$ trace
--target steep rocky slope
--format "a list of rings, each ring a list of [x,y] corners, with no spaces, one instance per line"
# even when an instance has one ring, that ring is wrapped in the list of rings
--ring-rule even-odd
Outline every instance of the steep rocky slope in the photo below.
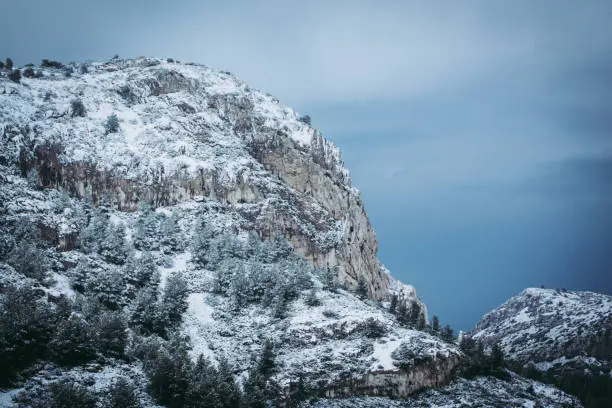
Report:
[[[612,297],[598,293],[548,289],[529,288],[511,298],[499,307],[483,316],[470,335],[476,340],[490,346],[496,343],[500,345],[506,357],[518,370],[531,377],[540,379],[558,385],[565,390],[581,397],[587,406],[608,406],[612,401],[610,389],[612,385]]]

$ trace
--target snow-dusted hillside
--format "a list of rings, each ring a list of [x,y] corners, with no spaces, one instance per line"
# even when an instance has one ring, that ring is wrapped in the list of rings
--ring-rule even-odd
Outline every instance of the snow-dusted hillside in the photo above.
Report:
[[[511,298],[499,307],[483,316],[472,331],[473,338],[488,343],[499,342],[507,358],[522,362],[541,362],[563,358],[567,359],[590,355],[594,357],[609,358],[611,350],[598,350],[597,343],[612,332],[612,297],[598,293],[547,289],[528,288],[518,295]]]
[[[415,328],[427,319],[427,310],[412,287],[395,280],[376,259],[377,243],[357,190],[353,188],[337,148],[310,126],[308,121],[267,94],[253,90],[229,74],[196,65],[141,58],[61,68],[41,67],[39,76],[12,82],[0,72],[0,127],[3,133],[0,154],[0,302],[0,307],[15,314],[23,335],[44,339],[35,351],[39,360],[53,362],[30,368],[25,381],[19,382],[19,363],[3,381],[15,381],[32,395],[45,394],[36,387],[68,378],[104,399],[114,376],[128,378],[147,407],[152,400],[144,394],[147,380],[139,377],[152,369],[144,348],[173,353],[176,341],[187,344],[192,361],[203,355],[216,368],[228,361],[238,385],[245,383],[268,343],[273,346],[275,370],[268,380],[286,394],[299,382],[318,395],[406,395],[419,389],[441,385],[450,380],[461,356],[457,346]],[[85,332],[67,339],[51,331],[28,333],[39,312],[59,326],[58,332]],[[114,340],[101,346],[105,321],[124,337],[125,349],[108,351]],[[388,307],[393,294],[414,322],[401,324]],[[14,339],[10,322],[1,322],[0,350],[10,350]],[[29,297],[21,315],[12,305],[21,297]],[[0,356],[13,364],[10,354]],[[73,340],[81,343],[61,346]]]
[[[474,339],[486,345],[498,344],[512,366],[524,375],[556,385],[565,391],[579,397],[586,407],[608,407],[612,402],[612,297],[591,292],[581,292],[561,290],[529,288],[510,299],[496,309],[486,314],[476,325],[471,334]]]

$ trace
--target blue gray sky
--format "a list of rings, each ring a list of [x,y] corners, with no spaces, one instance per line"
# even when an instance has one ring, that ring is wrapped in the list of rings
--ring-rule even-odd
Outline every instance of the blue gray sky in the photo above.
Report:
[[[252,85],[277,96],[282,102],[312,116],[314,125],[341,147],[356,186],[360,188],[380,243],[379,257],[398,278],[415,285],[432,312],[457,329],[468,330],[481,315],[529,285],[612,292],[612,3],[608,1],[524,0],[440,1],[252,1],[141,0],[3,0],[0,30],[0,54],[11,56],[18,65],[50,58],[66,62],[146,55],[198,62],[234,73]]]

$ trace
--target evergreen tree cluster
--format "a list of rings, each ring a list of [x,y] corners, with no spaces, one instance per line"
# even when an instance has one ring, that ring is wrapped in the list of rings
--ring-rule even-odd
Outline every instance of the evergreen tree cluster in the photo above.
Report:
[[[401,325],[412,328],[416,330],[423,330],[426,328],[427,324],[425,317],[425,312],[422,308],[420,303],[416,301],[412,301],[409,306],[406,301],[398,298],[397,295],[392,295],[389,310],[395,315],[397,320]]]
[[[181,274],[174,274],[168,277],[166,284],[161,295],[158,289],[158,275],[154,274],[150,284],[142,288],[137,294],[131,312],[130,324],[141,333],[145,335],[156,334],[166,338],[180,325],[183,313],[187,310],[188,304],[187,305],[188,287],[187,282]]]
[[[48,383],[45,387],[20,393],[15,399],[18,408],[71,408],[75,407],[92,408],[96,408],[97,404],[98,398],[84,386],[71,379],[64,379]]]
[[[21,70],[17,69],[13,69],[8,75],[8,78],[12,81],[16,83],[20,83],[22,76]]]
[[[8,264],[14,268],[16,272],[23,274],[25,277],[41,281],[45,279],[50,268],[50,264],[44,250],[40,248],[43,246],[38,229],[28,220],[23,219],[17,222],[11,232],[6,230],[7,234],[3,238],[3,242],[0,249],[0,260],[4,260]]]
[[[555,386],[567,393],[578,397],[586,408],[607,408],[611,406],[612,398],[612,378],[609,373],[602,370],[592,370],[582,366],[562,365],[552,368],[547,371],[541,371],[536,368],[535,364],[531,363],[525,364],[510,363],[510,368],[525,377]]]
[[[228,361],[222,358],[216,366],[201,355],[194,364],[188,355],[188,346],[184,339],[174,338],[166,342],[149,338],[135,349],[135,355],[143,362],[149,382],[149,392],[156,402],[170,408],[191,408],[201,407],[222,408],[226,407],[247,408],[268,407],[270,401],[278,398],[278,388],[269,380],[275,369],[273,345],[266,341],[258,359],[250,371],[242,392],[234,379],[232,369]]]
[[[229,234],[215,234],[206,223],[200,223],[195,230],[192,246],[192,259],[198,266],[212,270],[214,275],[213,292],[229,296],[236,311],[251,303],[259,303],[266,307],[272,307],[274,317],[284,318],[288,302],[298,298],[301,291],[312,288],[312,275],[322,273],[316,270],[307,262],[296,255],[290,243],[280,234],[275,234],[272,239],[262,241],[256,233],[249,234],[248,240],[244,242]],[[316,304],[316,294],[310,294],[310,302]]]
[[[439,337],[443,340],[449,343],[453,343],[455,340],[454,330],[447,324],[441,327],[439,317],[435,314],[432,319],[432,323],[429,329],[429,332],[434,335]]]
[[[63,378],[46,384],[42,387],[38,387],[24,391],[16,396],[15,401],[18,408],[99,408],[142,408],[136,387],[124,377],[118,377],[109,387],[101,392],[93,392],[75,378]]]
[[[489,375],[505,380],[509,379],[509,375],[505,369],[507,367],[504,356],[503,351],[500,346],[496,342],[486,354],[483,344],[474,340],[468,336],[464,336],[461,342],[460,347],[466,358],[462,371],[465,377],[470,378],[477,376],[485,376]]]
[[[3,368],[0,377],[0,386],[10,384],[21,371],[38,361],[52,361],[63,366],[73,366],[87,362],[99,356],[118,358],[123,357],[127,339],[127,323],[122,313],[106,309],[94,298],[80,298],[76,305],[65,297],[47,298],[42,291],[26,287],[7,286],[0,297],[0,364]]]
[[[125,227],[121,222],[115,225],[110,222],[109,210],[106,203],[101,203],[92,213],[87,225],[82,231],[79,238],[81,248],[87,253],[97,252],[106,261],[114,264],[121,265],[127,261],[130,253],[125,237]]]
[[[178,222],[178,217],[176,213],[169,216],[162,213],[155,212],[150,205],[143,203],[139,207],[139,212],[133,236],[133,244],[136,249],[146,251],[153,251],[160,250],[167,253],[180,250],[184,248],[183,244],[184,240]]]
[[[42,59],[40,66],[45,68],[49,68],[62,69],[65,67],[62,63],[57,61],[46,59]]]

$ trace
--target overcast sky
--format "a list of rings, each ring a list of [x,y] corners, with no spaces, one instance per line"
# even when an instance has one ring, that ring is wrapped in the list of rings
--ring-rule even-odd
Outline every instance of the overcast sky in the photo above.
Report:
[[[415,285],[432,313],[439,314],[442,322],[467,331],[483,313],[528,286],[564,287],[612,293],[612,4],[608,1],[344,1],[230,1],[2,0],[3,21],[0,25],[0,51],[20,65],[48,58],[65,62],[146,55],[193,61],[234,73],[254,87],[265,90],[302,113],[310,113],[314,125],[341,147],[356,186],[360,189],[380,242],[379,257],[398,278]]]

